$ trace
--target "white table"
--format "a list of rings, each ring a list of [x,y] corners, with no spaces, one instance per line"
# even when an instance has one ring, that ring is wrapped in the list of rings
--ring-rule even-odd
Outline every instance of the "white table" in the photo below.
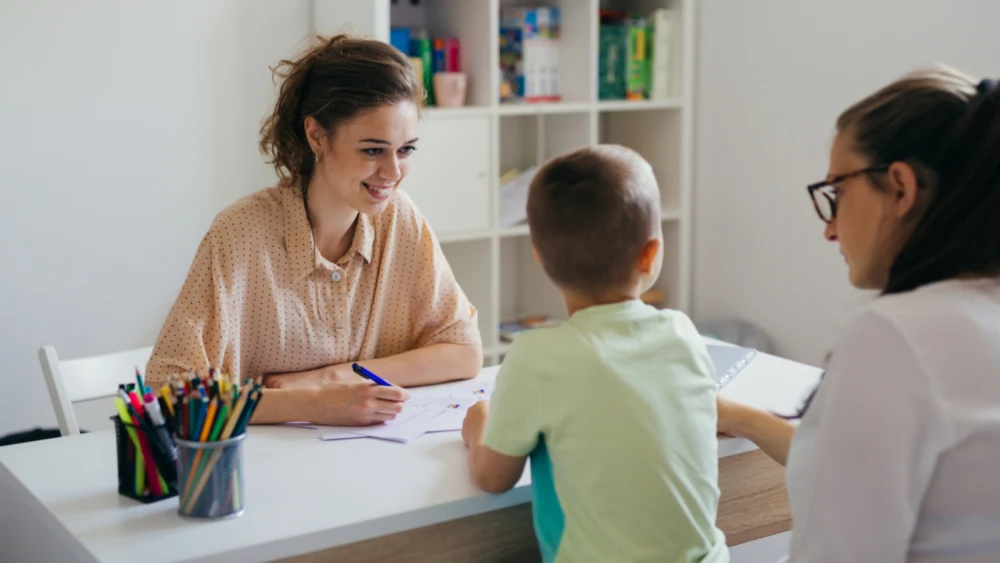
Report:
[[[189,521],[178,517],[176,498],[145,505],[117,495],[114,432],[101,432],[0,448],[0,561],[99,561],[130,563],[138,559],[148,563],[172,561],[260,561],[295,556],[531,502],[528,472],[511,492],[499,495],[485,494],[474,486],[467,473],[466,451],[458,433],[430,434],[406,445],[370,439],[321,442],[311,430],[291,427],[252,427],[245,445],[246,513],[240,518],[214,522]],[[818,378],[817,369],[761,354],[725,388],[723,395],[758,406],[784,412],[794,409]],[[721,439],[719,457],[750,451],[754,447],[743,440]],[[495,367],[481,373],[483,379],[495,378]],[[435,392],[441,389],[423,388],[415,393]]]

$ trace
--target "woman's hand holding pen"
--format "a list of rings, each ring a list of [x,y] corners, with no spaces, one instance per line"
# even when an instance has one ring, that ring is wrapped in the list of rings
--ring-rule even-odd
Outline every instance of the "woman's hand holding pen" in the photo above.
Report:
[[[309,405],[309,421],[319,424],[337,426],[368,425],[394,420],[410,396],[408,390],[395,386],[381,386],[365,380],[353,382],[335,382],[315,389]]]

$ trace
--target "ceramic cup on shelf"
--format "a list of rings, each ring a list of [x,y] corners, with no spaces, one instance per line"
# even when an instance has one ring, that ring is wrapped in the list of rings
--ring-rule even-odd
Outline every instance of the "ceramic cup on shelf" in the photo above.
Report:
[[[459,72],[438,72],[433,75],[435,100],[438,107],[460,107],[465,105],[467,86],[467,77],[465,73]]]

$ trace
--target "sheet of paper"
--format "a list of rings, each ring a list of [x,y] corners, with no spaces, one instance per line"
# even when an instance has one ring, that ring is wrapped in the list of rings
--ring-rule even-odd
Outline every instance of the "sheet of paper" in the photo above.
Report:
[[[455,384],[447,390],[449,391],[436,396],[445,396],[457,399],[489,399],[492,393],[493,389],[492,383],[472,379]]]
[[[467,409],[479,399],[473,398],[460,399],[449,397],[416,397],[408,401],[396,419],[379,425],[355,427],[313,426],[323,441],[351,439],[361,437],[368,437],[407,443],[429,432],[460,431]],[[473,390],[461,391],[464,396],[472,396]]]

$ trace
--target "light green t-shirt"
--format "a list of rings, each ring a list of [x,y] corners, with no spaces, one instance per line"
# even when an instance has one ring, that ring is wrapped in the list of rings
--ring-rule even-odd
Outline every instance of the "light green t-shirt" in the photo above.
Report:
[[[719,498],[714,369],[702,339],[690,319],[681,312],[657,310],[637,300],[582,309],[559,327],[532,330],[518,335],[498,375],[484,439],[485,446],[509,456],[531,456],[534,522],[544,561],[550,562],[728,562],[724,534],[714,526]]]

